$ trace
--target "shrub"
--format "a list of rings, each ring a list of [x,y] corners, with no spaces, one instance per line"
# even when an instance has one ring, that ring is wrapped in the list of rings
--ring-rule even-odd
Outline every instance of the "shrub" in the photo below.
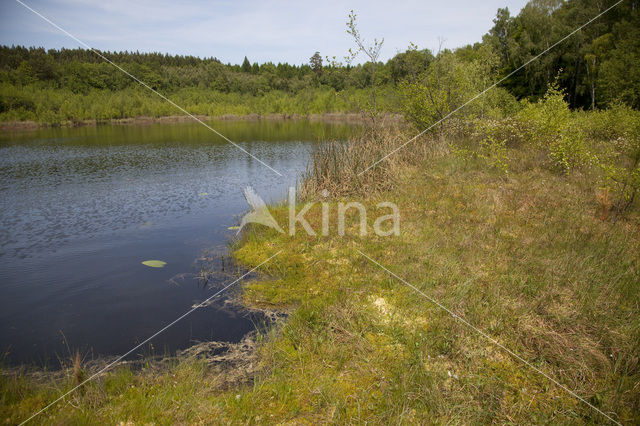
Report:
[[[549,143],[552,139],[565,129],[570,120],[571,112],[568,105],[564,99],[564,94],[559,88],[554,84],[549,86],[548,90],[544,97],[535,103],[523,101],[523,107],[515,117],[523,123],[528,132],[527,136],[531,140],[537,141],[543,144]]]
[[[542,99],[534,103],[526,103],[523,109],[516,115],[516,119],[520,122],[522,131],[521,138],[530,141],[547,153],[553,167],[567,173],[574,167],[591,162],[594,158],[587,148],[586,139],[582,128],[576,125],[575,115],[570,111],[568,103],[564,99],[564,92],[558,88],[558,84],[554,83],[549,86],[547,93]]]
[[[614,220],[617,220],[620,214],[626,211],[633,204],[640,188],[640,113],[633,111],[636,120],[621,121],[619,131],[623,134],[615,139],[612,144],[613,150],[613,155],[609,156],[606,160],[601,162],[600,167],[604,170],[605,185],[611,188],[615,191],[617,200],[614,205],[616,213]]]
[[[480,92],[474,87],[472,75],[473,67],[468,63],[463,62],[450,53],[445,52],[439,55],[419,77],[416,81],[407,80],[401,83],[399,87],[403,99],[405,116],[417,129],[422,130],[432,127],[444,133],[444,123],[440,122],[462,105],[475,93]]]
[[[479,143],[478,150],[474,152],[465,150],[452,150],[461,154],[479,158],[487,162],[490,167],[497,169],[508,175],[507,151],[507,147],[512,135],[508,125],[514,121],[508,119],[504,120],[487,119],[483,120],[478,120],[474,123],[475,127],[474,137],[479,139]]]

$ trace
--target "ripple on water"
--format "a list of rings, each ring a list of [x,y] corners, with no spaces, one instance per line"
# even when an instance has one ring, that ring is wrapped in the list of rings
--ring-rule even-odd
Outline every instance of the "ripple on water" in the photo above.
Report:
[[[169,283],[172,277],[195,272],[194,261],[207,246],[224,246],[238,218],[247,208],[241,188],[251,184],[266,201],[281,198],[303,168],[314,145],[317,134],[327,134],[326,128],[315,124],[276,124],[232,124],[239,129],[222,129],[244,148],[286,176],[278,176],[230,144],[213,141],[211,133],[196,126],[113,127],[78,129],[52,129],[10,137],[0,135],[0,205],[0,351],[10,350],[10,361],[39,360],[63,351],[61,331],[72,347],[90,348],[97,354],[118,354],[208,296],[212,289],[202,288],[193,280],[182,280],[178,286]],[[173,350],[195,340],[213,339],[234,340],[253,327],[251,321],[212,308],[197,315],[157,343]],[[168,263],[162,268],[147,268],[140,262],[156,258]]]

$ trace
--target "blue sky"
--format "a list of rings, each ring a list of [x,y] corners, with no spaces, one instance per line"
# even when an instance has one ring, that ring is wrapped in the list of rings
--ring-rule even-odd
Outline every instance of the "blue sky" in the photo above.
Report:
[[[315,51],[342,59],[352,43],[345,31],[345,22],[351,8],[357,13],[360,31],[365,40],[385,38],[381,59],[385,60],[406,49],[411,41],[421,48],[437,49],[441,38],[445,47],[453,48],[478,41],[490,28],[497,9],[506,5],[514,16],[526,4],[526,0],[453,0],[341,1],[337,0],[297,1],[265,0],[261,1],[221,0],[204,1],[128,0],[48,0],[22,0],[27,4],[81,40],[100,50],[125,50],[156,51],[205,57],[214,56],[225,62],[240,63],[245,55],[253,62],[272,62],[306,63]],[[17,44],[50,48],[79,47],[78,43],[54,28],[14,0],[0,0],[0,44]]]

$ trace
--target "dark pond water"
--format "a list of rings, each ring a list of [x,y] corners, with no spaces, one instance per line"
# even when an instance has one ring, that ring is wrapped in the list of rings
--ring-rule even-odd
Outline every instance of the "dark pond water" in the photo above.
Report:
[[[248,208],[241,191],[249,184],[268,202],[285,197],[286,188],[294,183],[306,166],[310,152],[319,140],[345,138],[353,129],[347,126],[305,122],[212,122],[212,126],[285,176],[279,176],[197,123],[142,126],[111,126],[0,134],[0,350],[5,364],[26,363],[54,365],[59,357],[66,358],[77,349],[89,356],[122,354],[232,280],[220,270],[227,243],[236,231],[228,230]],[[145,353],[171,352],[206,339],[236,341],[253,328],[259,320],[223,306],[222,300],[213,306],[200,309],[152,341],[153,348],[145,347]],[[218,268],[208,285],[195,277],[203,266]],[[164,268],[149,268],[140,262],[155,259],[167,262]]]

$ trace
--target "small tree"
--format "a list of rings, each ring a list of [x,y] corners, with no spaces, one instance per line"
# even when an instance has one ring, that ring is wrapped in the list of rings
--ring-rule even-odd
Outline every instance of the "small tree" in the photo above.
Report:
[[[312,69],[319,78],[322,73],[323,59],[318,51],[316,51],[312,57],[310,59],[310,65]]]
[[[436,58],[422,74],[414,81],[408,79],[400,84],[400,89],[403,96],[405,114],[417,129],[438,129],[441,139],[444,140],[445,132],[445,120],[467,100],[470,95],[479,91],[474,85],[473,73],[474,68],[472,63],[465,63],[459,59],[451,52],[447,50],[439,53]]]
[[[614,222],[633,204],[640,189],[640,113],[622,104],[613,104],[615,105],[604,113],[611,125],[607,127],[614,129],[611,136],[615,137],[611,145],[614,153],[608,158],[603,160],[600,165],[604,171],[607,182],[607,186],[611,186],[617,198],[613,206],[615,211]]]
[[[417,130],[424,130],[428,129],[432,132],[439,132],[441,140],[445,138],[447,120],[452,117],[467,119],[477,117],[500,117],[517,107],[517,102],[506,90],[499,88],[490,88],[495,77],[497,57],[491,46],[482,46],[478,48],[459,49],[454,52],[440,48],[435,59],[431,60],[425,70],[415,75],[408,74],[399,84],[400,93],[403,99],[403,106],[406,118],[413,123]],[[412,46],[414,55],[418,50]]]
[[[241,67],[242,71],[246,73],[250,73],[252,70],[252,66],[247,57],[245,56]]]
[[[345,58],[347,63],[349,64],[362,52],[368,57],[371,63],[371,104],[370,115],[375,128],[377,114],[376,95],[375,74],[379,56],[384,40],[385,39],[380,40],[374,39],[374,44],[371,46],[366,46],[365,41],[361,36],[358,30],[356,22],[356,15],[352,9],[348,17],[350,20],[346,23],[347,27],[347,33],[352,36],[356,44],[356,50],[349,48],[349,55]]]

